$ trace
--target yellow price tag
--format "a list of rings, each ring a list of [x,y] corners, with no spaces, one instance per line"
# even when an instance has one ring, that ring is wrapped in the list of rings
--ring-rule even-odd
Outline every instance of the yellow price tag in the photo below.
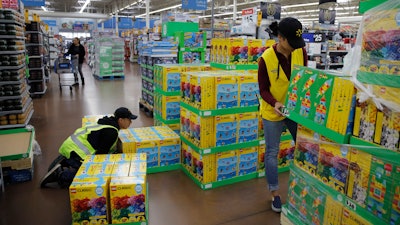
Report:
[[[257,26],[259,27],[261,25],[262,17],[262,11],[258,11],[257,18]]]

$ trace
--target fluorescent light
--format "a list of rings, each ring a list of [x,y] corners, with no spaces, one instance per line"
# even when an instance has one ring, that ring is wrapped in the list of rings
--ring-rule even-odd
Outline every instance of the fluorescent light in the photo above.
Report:
[[[176,5],[169,7],[158,10],[156,10],[148,13],[151,14],[157,13],[159,12],[166,11],[171,9],[178,8],[182,6],[182,4],[177,4],[179,5]],[[147,15],[145,14],[141,14],[137,16],[136,17],[136,18],[141,17],[143,17]]]
[[[48,11],[46,7],[45,6],[41,6],[41,7],[43,10],[44,11]]]
[[[84,4],[79,12],[80,13],[82,13],[90,2],[90,0],[86,0]]]

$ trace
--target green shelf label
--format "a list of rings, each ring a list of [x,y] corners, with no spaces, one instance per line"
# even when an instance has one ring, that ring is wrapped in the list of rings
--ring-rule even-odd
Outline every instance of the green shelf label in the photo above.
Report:
[[[200,116],[208,117],[209,116],[217,116],[234,114],[241,113],[253,112],[257,112],[258,110],[258,106],[241,107],[229,108],[221,109],[205,110],[201,110],[190,105],[181,101],[181,107],[183,107],[191,111]]]
[[[210,63],[211,66],[217,68],[227,70],[257,70],[258,68],[258,64],[240,64],[242,65],[234,64],[226,64],[214,63]]]

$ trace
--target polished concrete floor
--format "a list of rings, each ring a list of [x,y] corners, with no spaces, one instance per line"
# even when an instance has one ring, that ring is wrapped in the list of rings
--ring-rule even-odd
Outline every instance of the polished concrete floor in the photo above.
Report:
[[[86,86],[75,86],[71,92],[66,86],[60,92],[57,74],[52,74],[46,94],[39,98],[34,98],[34,114],[30,123],[35,127],[36,138],[41,148],[42,154],[34,157],[34,175],[32,181],[16,184],[7,185],[4,193],[0,194],[0,225],[71,225],[71,218],[68,189],[41,189],[39,185],[40,179],[46,172],[48,165],[58,154],[58,147],[76,128],[80,127],[82,117],[86,115],[99,115],[111,113],[119,106],[125,106],[140,117],[132,123],[131,127],[153,126],[153,120],[140,110],[138,102],[141,94],[141,78],[136,64],[126,63],[125,80],[98,80],[91,76],[88,67],[84,65]],[[200,188],[180,170],[148,175],[149,193],[149,225],[275,225],[279,224],[280,215],[271,211],[270,198],[266,188],[266,182],[264,178],[256,179],[242,182],[205,191]],[[280,177],[282,196],[284,203],[286,200],[288,173],[282,173]]]

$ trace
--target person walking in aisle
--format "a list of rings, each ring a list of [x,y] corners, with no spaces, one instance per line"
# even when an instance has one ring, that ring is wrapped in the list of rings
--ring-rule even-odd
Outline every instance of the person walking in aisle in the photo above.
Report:
[[[260,104],[260,111],[262,118],[265,142],[266,146],[264,159],[268,188],[272,196],[272,210],[276,212],[281,212],[282,201],[279,194],[278,173],[278,155],[280,143],[280,138],[284,125],[288,128],[294,140],[296,140],[297,130],[297,123],[285,117],[281,110],[283,109],[292,69],[294,64],[307,66],[307,54],[304,48],[305,43],[302,37],[302,24],[295,18],[288,17],[283,19],[279,23],[273,22],[269,27],[272,35],[277,36],[278,40],[276,44],[265,50],[258,62],[258,78],[260,94],[262,98]]]
[[[57,182],[60,187],[68,187],[71,183],[76,173],[87,155],[98,154],[110,154],[115,152],[118,135],[120,129],[127,129],[131,124],[131,120],[135,120],[137,116],[132,114],[126,107],[121,107],[116,109],[113,116],[106,116],[98,120],[96,124],[85,126],[76,130],[72,135],[65,140],[59,149],[60,154],[51,164],[47,174],[41,179],[41,188],[48,187],[48,184]]]
[[[85,53],[85,49],[83,45],[81,44],[80,43],[80,39],[76,37],[73,40],[73,42],[69,48],[66,54],[67,55],[71,55],[71,60],[74,67],[74,71],[75,81],[76,85],[78,82],[78,78],[77,74],[76,67],[77,66],[79,74],[80,74],[81,82],[82,86],[83,85],[85,84],[84,80],[84,76],[82,70],[82,66],[84,61]]]

